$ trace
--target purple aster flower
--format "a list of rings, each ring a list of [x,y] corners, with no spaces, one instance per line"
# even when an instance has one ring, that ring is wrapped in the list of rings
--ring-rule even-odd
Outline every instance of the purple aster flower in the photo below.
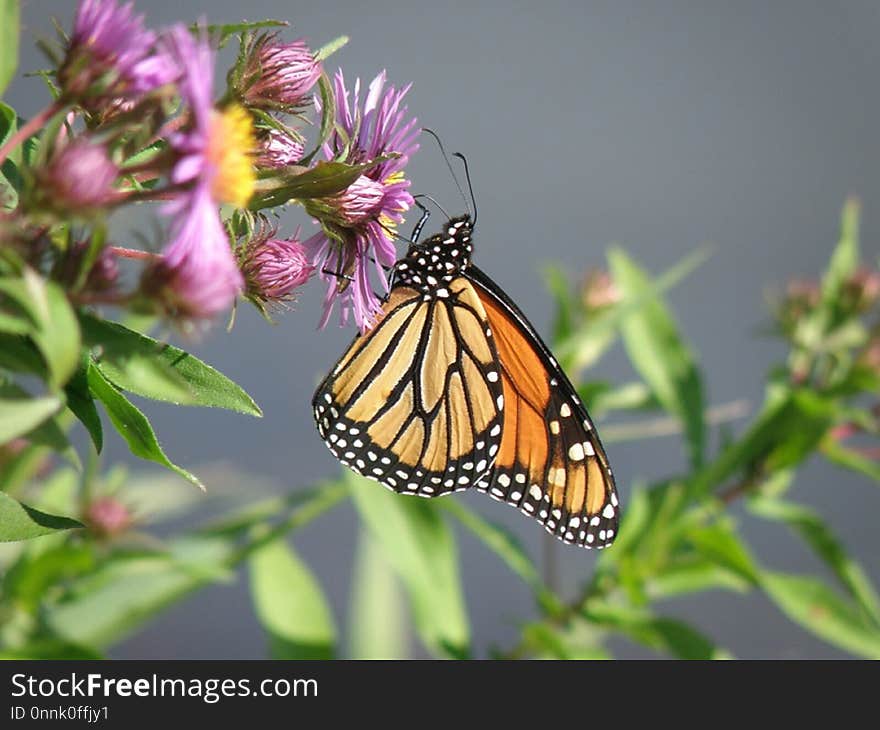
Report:
[[[307,282],[316,269],[308,261],[305,249],[299,239],[299,230],[291,239],[275,239],[276,230],[266,227],[244,248],[241,263],[241,269],[246,281],[246,294],[259,304],[276,303],[291,299],[294,290]]]
[[[303,39],[288,43],[281,43],[276,33],[257,37],[250,46],[237,91],[245,106],[269,110],[296,112],[311,104],[310,92],[322,74],[322,66]]]
[[[326,325],[336,300],[340,300],[340,323],[345,326],[351,313],[362,332],[372,327],[381,305],[373,292],[369,262],[373,261],[375,278],[384,290],[389,290],[383,266],[390,267],[395,263],[394,231],[413,202],[403,171],[410,157],[418,148],[416,118],[407,119],[407,107],[400,104],[410,87],[399,89],[387,85],[384,70],[370,84],[363,109],[360,104],[360,81],[356,81],[351,99],[340,70],[334,80],[338,125],[352,142],[348,148],[342,135],[335,131],[323,148],[326,159],[338,160],[342,151],[348,149],[343,161],[353,164],[365,163],[392,154],[396,156],[369,167],[342,193],[326,198],[307,201],[306,210],[322,224],[322,231],[312,237],[304,244],[327,286],[320,328]],[[341,275],[352,277],[349,285],[340,286]]]
[[[144,27],[144,17],[135,13],[131,2],[121,5],[115,0],[81,0],[77,8],[74,24],[65,59],[59,71],[59,81],[65,94],[81,100],[88,99],[93,107],[100,102],[121,99],[134,99],[173,81],[177,74],[173,65],[163,55],[155,53],[156,34]]]
[[[48,203],[59,209],[87,214],[113,201],[116,196],[114,186],[120,170],[111,160],[106,147],[102,144],[86,137],[80,137],[57,148],[46,168],[37,173],[40,184],[40,193],[48,198]]]
[[[231,306],[243,286],[243,281],[219,215],[218,202],[228,201],[243,205],[252,193],[254,175],[250,162],[252,136],[250,116],[239,107],[234,106],[221,113],[214,110],[212,100],[214,53],[204,36],[197,41],[183,25],[172,27],[165,40],[168,55],[185,71],[179,85],[188,114],[188,126],[169,137],[170,146],[178,157],[171,174],[172,182],[182,187],[175,198],[161,210],[171,218],[169,241],[159,262],[145,273],[144,289],[150,292],[156,291],[170,311],[186,318],[208,318]]]
[[[304,146],[301,140],[292,135],[277,129],[268,129],[259,134],[257,138],[257,153],[254,160],[257,167],[264,168],[277,168],[297,164],[302,158],[304,151]]]
[[[145,272],[143,289],[158,296],[167,311],[185,319],[208,319],[231,307],[237,295],[243,288],[243,279],[231,250],[227,236],[219,217],[216,206],[206,186],[198,185],[189,196],[182,196],[164,207],[164,212],[173,217],[170,233],[170,243],[166,246],[158,263]]]

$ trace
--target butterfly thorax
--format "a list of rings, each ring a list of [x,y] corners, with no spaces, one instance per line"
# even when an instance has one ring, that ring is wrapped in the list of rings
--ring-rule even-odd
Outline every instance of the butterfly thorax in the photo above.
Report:
[[[411,244],[406,254],[397,264],[394,270],[394,284],[415,289],[426,295],[441,296],[448,285],[468,267],[472,253],[472,224],[470,216],[466,215],[450,219],[446,224],[442,233],[434,235],[420,242]]]

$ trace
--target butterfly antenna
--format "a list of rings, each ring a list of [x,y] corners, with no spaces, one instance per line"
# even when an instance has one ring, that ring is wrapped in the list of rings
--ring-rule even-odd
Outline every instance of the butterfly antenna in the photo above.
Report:
[[[468,214],[473,216],[470,204],[459,181],[454,169],[447,154],[444,146],[438,135],[430,128],[423,127],[422,130],[432,136],[437,143],[446,164],[451,174],[457,188],[466,206]]]
[[[477,220],[477,206],[474,194],[468,163],[464,155],[460,152],[456,152],[452,155],[462,161],[464,167],[468,189],[473,209],[472,223],[472,227],[475,227]]]

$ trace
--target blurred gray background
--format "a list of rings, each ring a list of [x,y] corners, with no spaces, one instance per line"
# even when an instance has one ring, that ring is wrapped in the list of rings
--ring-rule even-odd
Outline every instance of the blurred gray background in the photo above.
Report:
[[[880,92],[880,5],[875,0],[762,2],[491,2],[319,2],[159,0],[137,4],[154,26],[206,16],[211,23],[280,18],[294,23],[290,37],[307,36],[316,47],[343,33],[352,41],[327,64],[368,79],[384,67],[395,84],[415,82],[407,101],[422,123],[439,131],[448,146],[468,154],[478,203],[477,261],[517,300],[539,329],[546,333],[553,306],[539,274],[542,263],[557,261],[573,272],[603,264],[605,247],[615,241],[657,272],[703,243],[714,244],[714,257],[669,297],[705,371],[711,404],[743,398],[758,406],[767,369],[784,354],[779,344],[757,334],[767,319],[765,293],[795,274],[815,276],[827,261],[845,196],[856,193],[864,202],[863,247],[876,261],[880,214]],[[245,307],[231,336],[220,326],[189,348],[242,384],[266,410],[264,419],[146,404],[169,456],[193,471],[222,461],[242,473],[266,476],[281,489],[297,489],[338,469],[312,426],[309,403],[315,383],[348,343],[352,333],[334,327],[316,334],[321,287],[309,285],[295,308],[271,327]],[[210,589],[170,612],[112,653],[123,658],[257,658],[265,656],[265,641],[251,610],[246,579]],[[663,606],[664,613],[688,619],[739,657],[833,657],[841,655],[791,624],[763,597],[714,594]],[[880,579],[880,537],[876,528],[880,496],[875,485],[816,463],[804,472],[792,496],[821,510],[875,579]],[[532,599],[503,566],[467,535],[460,536],[465,588],[477,647],[512,643],[518,621],[533,615]],[[339,624],[343,626],[357,525],[351,507],[339,508],[296,535],[295,542],[329,594]],[[672,438],[609,447],[624,499],[633,480],[659,478],[684,464],[678,439]],[[757,556],[769,567],[814,571],[810,555],[777,526],[756,523],[738,510]],[[51,34],[51,14],[69,28],[74,3],[24,0],[22,71],[45,65],[31,41]],[[428,138],[408,169],[414,191],[431,193],[453,210],[462,207],[441,159]],[[460,498],[516,531],[535,557],[540,555],[543,530],[508,508],[472,494]],[[596,554],[562,547],[560,561],[562,583],[572,591],[592,572]],[[27,117],[46,99],[40,80],[17,78],[7,98]],[[633,373],[618,349],[590,375],[625,382]],[[109,439],[108,460],[133,461],[117,438]],[[296,211],[281,220],[285,230],[312,225]],[[619,644],[621,656],[647,656],[646,651]],[[232,486],[246,495],[255,482],[244,478]]]

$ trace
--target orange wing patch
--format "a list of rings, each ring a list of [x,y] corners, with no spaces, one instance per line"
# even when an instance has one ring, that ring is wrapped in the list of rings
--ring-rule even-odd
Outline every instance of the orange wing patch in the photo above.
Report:
[[[590,548],[603,548],[612,542],[618,530],[618,498],[606,455],[594,432],[585,408],[563,374],[548,367],[532,336],[489,294],[478,289],[491,328],[499,359],[505,406],[501,445],[493,470],[477,487],[495,498],[507,502],[541,522],[547,530],[564,541]]]

